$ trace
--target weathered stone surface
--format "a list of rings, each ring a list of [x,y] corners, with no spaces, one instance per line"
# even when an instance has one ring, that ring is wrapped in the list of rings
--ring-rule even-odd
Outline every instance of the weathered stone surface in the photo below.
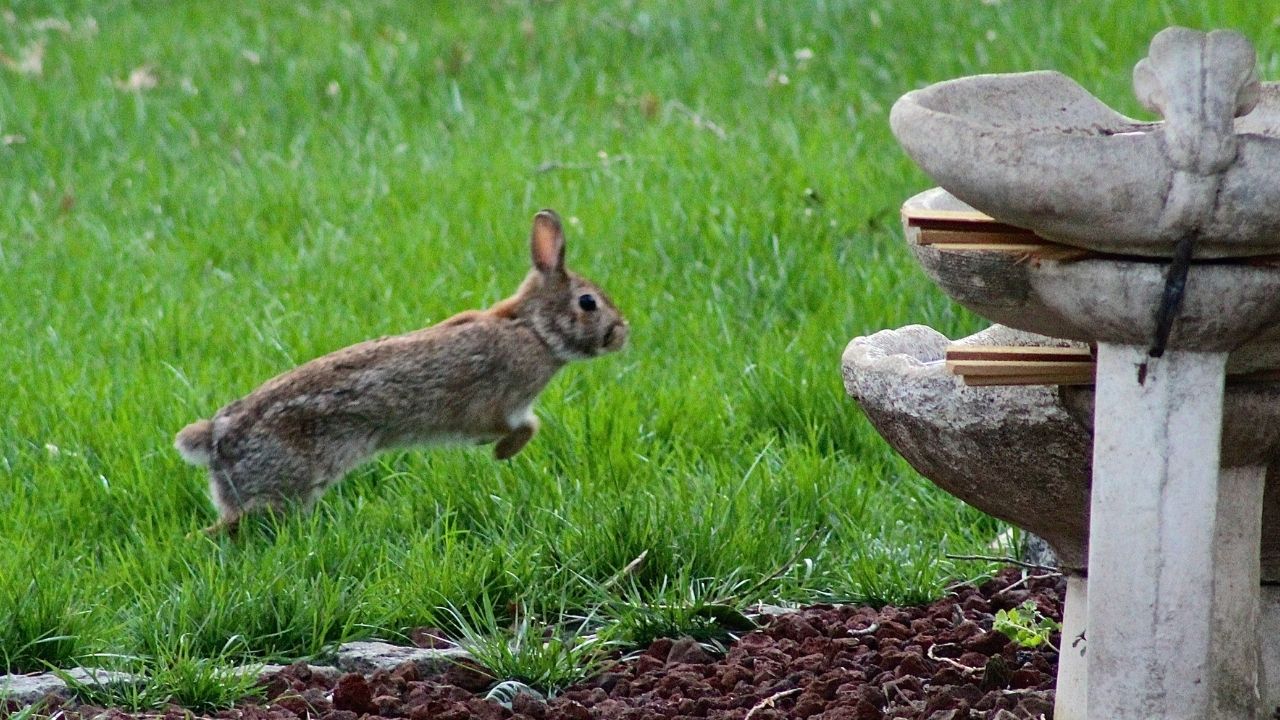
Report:
[[[985,213],[1066,244],[1131,255],[1171,256],[1178,237],[1192,227],[1201,232],[1196,247],[1197,257],[1227,257],[1273,253],[1280,225],[1280,85],[1256,82],[1254,49],[1242,35],[1225,31],[1203,33],[1172,27],[1154,37],[1149,57],[1135,69],[1135,93],[1149,108],[1164,115],[1164,122],[1144,123],[1116,113],[1074,81],[1055,71],[965,77],[943,82],[903,95],[889,117],[894,133],[908,154],[943,187]]]
[[[378,642],[355,642],[342,645],[338,650],[336,663],[338,668],[345,672],[355,672],[368,674],[380,669],[392,670],[404,662],[412,662],[423,675],[444,672],[452,665],[462,660],[470,659],[470,654],[459,648],[431,649],[399,646]]]
[[[241,675],[252,675],[256,677],[263,677],[273,675],[291,666],[288,665],[271,664],[251,664],[237,667],[234,672]],[[307,669],[313,674],[329,682],[335,681],[344,673],[338,667],[324,665],[307,665]]]
[[[855,398],[879,433],[924,476],[973,506],[1037,534],[1052,545],[1065,569],[1083,569],[1086,557],[1085,536],[1091,445],[1089,433],[1066,411],[1053,388],[1040,386],[1006,387],[967,387],[944,366],[948,338],[926,326],[910,326],[852,340],[843,356],[845,388]],[[969,344],[1027,345],[1068,343],[997,326],[958,342]]]
[[[68,693],[67,685],[63,680],[50,674],[40,674],[36,675],[6,675],[0,676],[0,698],[6,698],[23,706],[30,705],[40,701],[50,694],[66,697]]]
[[[1091,458],[1094,390],[1090,387],[967,387],[941,364],[949,340],[929,327],[911,326],[852,340],[845,352],[842,365],[847,392],[858,402],[878,432],[924,476],[977,508],[1041,536],[1054,548],[1065,570],[1081,570],[1085,564]],[[1280,464],[1274,453],[1280,437],[1280,383],[1244,383],[1227,385],[1220,458],[1227,467],[1268,462],[1261,546],[1262,580],[1269,583],[1280,583]],[[1068,343],[995,325],[957,343],[1013,345]],[[1245,346],[1230,357],[1229,368],[1239,355],[1245,369],[1280,366],[1280,345],[1271,342]]]
[[[1027,261],[1021,254],[1008,252],[952,252],[938,245],[920,245],[920,228],[908,225],[905,230],[908,246],[926,274],[956,301],[990,321],[1045,335],[1085,342],[1149,344],[1155,332],[1155,308],[1160,305],[1165,285],[1167,264],[1139,260],[1110,258]],[[1230,351],[1280,324],[1280,274],[1275,268],[1243,263],[1206,263],[1193,261],[1180,311],[1170,331],[1169,346],[1204,351]],[[904,205],[904,211],[973,209],[939,188],[912,196]]]
[[[1140,717],[1223,720],[1260,717],[1258,612],[1261,515],[1265,469],[1262,465],[1222,468],[1219,451],[1223,415],[1226,354],[1173,350],[1153,359],[1144,346],[1098,344],[1096,436],[1091,501],[1087,675],[1088,716],[1136,720]]]
[[[57,674],[51,672],[29,675],[0,675],[0,698],[6,698],[22,705],[30,705],[38,702],[51,694],[63,699],[71,698],[74,694],[73,688],[61,677]],[[65,676],[75,684],[90,686],[104,686],[138,684],[145,681],[140,677],[127,673],[94,668],[74,668],[65,672]]]

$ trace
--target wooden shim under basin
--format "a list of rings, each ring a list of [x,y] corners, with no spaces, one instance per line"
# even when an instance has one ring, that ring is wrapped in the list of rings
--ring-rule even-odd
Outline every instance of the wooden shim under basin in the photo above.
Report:
[[[1090,385],[1095,383],[1096,362],[1091,348],[1079,347],[1015,346],[987,346],[952,344],[946,348],[945,362],[948,369],[963,379],[966,385],[975,386],[1066,385]],[[1241,373],[1229,374],[1226,379],[1227,384],[1263,383],[1280,382],[1280,368],[1264,368]]]
[[[946,350],[946,360],[1000,360],[1004,361],[1021,360],[1043,360],[1091,362],[1093,358],[1093,351],[1087,347],[1007,346],[995,346],[952,344]]]
[[[1081,347],[997,346],[958,345],[952,344],[945,350],[946,365],[953,373],[961,376],[967,385],[1089,384],[1093,382],[1095,364],[1091,348]]]

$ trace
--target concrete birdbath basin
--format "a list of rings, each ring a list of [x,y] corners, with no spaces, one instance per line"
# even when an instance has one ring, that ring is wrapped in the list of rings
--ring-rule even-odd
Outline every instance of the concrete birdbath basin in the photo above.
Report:
[[[904,149],[934,180],[962,200],[998,218],[1062,243],[1127,254],[1167,257],[1173,254],[1175,237],[1167,229],[1181,210],[1168,201],[1205,194],[1197,178],[1211,178],[1222,197],[1197,217],[1204,235],[1196,247],[1197,257],[1232,257],[1274,253],[1280,230],[1280,184],[1275,183],[1274,168],[1280,156],[1280,85],[1255,81],[1253,48],[1243,36],[1229,32],[1199,33],[1174,27],[1156,36],[1149,57],[1135,68],[1135,89],[1144,106],[1165,116],[1166,122],[1142,122],[1118,114],[1069,77],[1049,71],[967,77],[938,83],[904,95],[893,107],[889,121]]]
[[[969,387],[947,369],[943,360],[948,347],[997,346],[1070,346],[1079,344],[997,325],[953,342],[932,328],[915,325],[853,339],[845,351],[842,364],[846,387],[879,432],[922,475],[969,504],[1046,539],[1056,552],[1061,569],[1068,574],[1068,591],[1058,686],[1060,707],[1055,717],[1081,717],[1086,691],[1085,642],[1072,642],[1087,628],[1087,572],[1094,388],[1089,385],[1062,387],[1048,385]],[[1265,670],[1260,690],[1264,707],[1280,707],[1280,528],[1280,464],[1260,453],[1276,447],[1280,430],[1280,383],[1231,383],[1226,389],[1221,457],[1226,468],[1266,464],[1269,481],[1262,511],[1261,554],[1262,607],[1259,625],[1250,629],[1261,649]],[[1228,362],[1245,370],[1260,364],[1274,367],[1280,360],[1274,346],[1245,348]]]
[[[904,208],[911,249],[938,286],[974,311],[1014,329],[1096,345],[1096,390],[1054,404],[1042,394],[989,395],[1005,407],[1008,428],[1029,431],[1035,411],[1050,425],[1072,416],[1091,445],[1087,556],[1077,544],[1060,548],[1069,565],[1088,566],[1087,602],[1079,580],[1067,611],[1087,632],[1087,653],[1059,676],[1059,719],[1262,718],[1259,638],[1262,520],[1266,466],[1276,444],[1271,387],[1226,390],[1228,353],[1280,326],[1280,152],[1280,110],[1275,87],[1256,82],[1254,48],[1238,33],[1170,28],[1158,34],[1133,74],[1137,97],[1164,120],[1145,124],[1116,114],[1072,81],[1056,73],[977,76],[942,83],[905,95],[895,106],[890,121],[902,146],[946,191],[914,197]],[[1047,488],[1080,470],[1081,458],[1041,457],[1044,468],[1030,475]],[[1025,526],[1046,526],[1011,494],[984,509]],[[991,454],[1001,438],[956,425],[939,442],[980,444]],[[883,428],[912,425],[916,409],[901,405],[886,412]],[[902,431],[885,429],[885,436],[906,448]],[[930,221],[930,243],[913,232]],[[1240,430],[1223,416],[1238,416],[1246,420]],[[939,464],[962,461],[936,452]],[[1061,513],[1062,506],[1044,506],[1044,514]]]
[[[994,251],[954,252],[945,244],[921,244],[921,228],[907,222],[905,230],[909,248],[926,273],[946,293],[972,311],[995,322],[1049,336],[1085,342],[1107,342],[1143,345],[1154,336],[1155,312],[1164,290],[1167,261],[1141,257],[1095,254],[1058,260],[1051,257],[1030,262],[1020,253]],[[1214,260],[1194,263],[1194,276],[1169,340],[1173,346],[1190,346],[1202,351],[1228,351],[1280,324],[1280,275],[1272,265]],[[934,209],[961,213],[974,210],[946,191],[936,187],[908,199],[902,208],[905,215]]]

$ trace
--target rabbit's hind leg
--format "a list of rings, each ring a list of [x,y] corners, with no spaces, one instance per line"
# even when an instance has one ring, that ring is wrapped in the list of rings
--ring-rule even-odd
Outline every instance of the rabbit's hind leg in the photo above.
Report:
[[[236,501],[239,499],[229,481],[222,477],[222,472],[210,469],[210,496],[218,512],[218,520],[213,524],[188,534],[187,538],[193,538],[200,535],[211,537],[225,532],[230,535],[234,535],[238,529],[240,521],[245,511],[243,505]]]
[[[292,504],[305,500],[308,490],[314,481],[315,470],[305,455],[293,452],[285,445],[261,443],[259,452],[249,454],[234,462],[222,463],[216,457],[210,473],[210,496],[218,512],[219,520],[203,531],[210,536],[224,530],[234,533],[241,520],[248,514],[262,510],[283,511]]]

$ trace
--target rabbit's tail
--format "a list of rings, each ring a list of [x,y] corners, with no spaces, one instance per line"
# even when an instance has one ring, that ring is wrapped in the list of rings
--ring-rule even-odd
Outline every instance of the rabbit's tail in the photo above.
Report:
[[[212,422],[206,419],[202,419],[186,426],[176,435],[174,446],[186,462],[198,466],[207,466],[210,462],[212,451]]]

